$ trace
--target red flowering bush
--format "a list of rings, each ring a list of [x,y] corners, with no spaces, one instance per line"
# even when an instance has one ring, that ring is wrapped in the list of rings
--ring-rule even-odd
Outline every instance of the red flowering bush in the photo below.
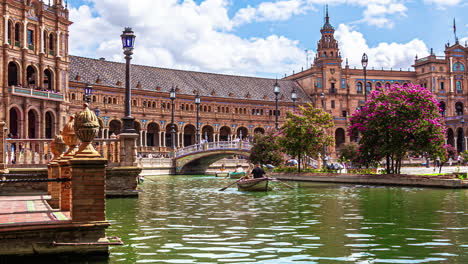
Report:
[[[433,156],[443,156],[443,149],[445,128],[440,112],[439,104],[434,95],[427,89],[418,85],[411,84],[407,86],[394,85],[385,89],[373,91],[370,100],[366,102],[364,106],[353,114],[348,132],[350,136],[355,128],[361,135],[359,154],[360,161],[364,164],[370,164],[381,161],[385,157],[388,173],[400,174],[401,162],[408,151],[419,154],[427,154]]]

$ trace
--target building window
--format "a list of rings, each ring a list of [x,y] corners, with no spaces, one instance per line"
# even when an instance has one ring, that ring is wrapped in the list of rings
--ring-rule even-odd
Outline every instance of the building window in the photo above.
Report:
[[[27,41],[29,49],[33,49],[34,47],[34,31],[30,29],[28,29],[27,32]]]
[[[357,83],[357,87],[356,90],[357,88],[357,93],[360,94],[364,93],[363,92],[363,90],[362,83],[360,82]]]
[[[318,88],[321,88],[322,86],[322,79],[320,78],[318,78],[317,85]]]
[[[347,117],[347,111],[342,111],[342,115],[343,117]]]
[[[457,81],[456,84],[456,89],[457,93],[462,93],[462,86],[461,81]]]
[[[443,72],[444,70],[445,69],[441,66],[439,69],[439,71]]]
[[[345,79],[341,79],[341,87],[342,89],[346,88],[346,80]]]
[[[335,83],[331,83],[331,86],[330,93],[334,94],[332,93],[336,93],[335,87]]]
[[[20,47],[20,43],[21,35],[20,37],[21,33],[20,35],[21,29],[21,24],[17,23],[15,25],[15,31],[14,36],[15,42],[15,46]]]
[[[331,108],[334,109],[335,107],[335,101],[333,100],[331,100]]]
[[[366,87],[368,92],[370,92],[372,89],[372,84],[373,83],[369,82],[367,83],[367,87]]]

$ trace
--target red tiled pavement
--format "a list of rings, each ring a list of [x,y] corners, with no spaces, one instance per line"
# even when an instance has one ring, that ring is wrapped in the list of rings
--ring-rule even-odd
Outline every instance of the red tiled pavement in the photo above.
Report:
[[[50,196],[38,195],[32,196],[0,196],[0,227],[3,226],[12,224],[19,225],[23,225],[43,223],[54,223],[65,220],[70,220],[70,216],[69,212],[61,212],[58,210],[51,208],[46,201]]]

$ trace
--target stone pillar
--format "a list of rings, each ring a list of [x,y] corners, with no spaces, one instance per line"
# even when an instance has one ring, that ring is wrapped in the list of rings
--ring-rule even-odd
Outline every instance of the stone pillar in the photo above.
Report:
[[[5,163],[6,159],[5,157],[8,155],[6,151],[6,146],[5,133],[7,128],[6,127],[6,123],[2,121],[0,123],[0,167],[0,173],[8,173],[9,171],[7,167],[7,164]]]
[[[158,148],[162,147],[162,143],[161,138],[162,133],[160,130],[158,133],[158,146],[156,147],[160,147]]]
[[[139,135],[135,133],[123,133],[119,135],[120,139],[120,166],[125,167],[132,167],[137,165],[136,160],[137,162],[137,151],[136,142]]]
[[[84,222],[105,221],[105,197],[106,175],[106,171],[105,167],[107,160],[103,158],[87,158],[82,157],[72,159],[68,162],[71,168],[72,180],[73,178],[72,187],[71,208],[70,213],[73,222]]]
[[[162,145],[164,147],[166,147],[165,132],[163,131],[161,135]]]
[[[71,209],[71,186],[70,182],[61,182],[60,186],[59,207],[61,211],[70,211]],[[58,160],[60,178],[72,179],[71,178],[72,174],[71,173],[71,169],[70,165],[68,161],[73,157],[69,156],[65,157],[59,161]]]
[[[51,207],[55,209],[59,209],[60,207],[61,184],[56,182],[49,182],[48,185],[48,192],[51,197],[51,198],[48,202]],[[55,161],[53,161],[48,164],[48,178],[51,179],[60,178],[60,170],[59,163]]]

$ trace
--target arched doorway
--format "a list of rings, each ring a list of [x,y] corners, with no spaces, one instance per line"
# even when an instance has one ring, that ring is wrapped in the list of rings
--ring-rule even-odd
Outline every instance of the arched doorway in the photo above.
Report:
[[[28,66],[27,69],[27,87],[33,89],[35,89],[37,86],[37,74],[35,68],[32,66]]]
[[[207,125],[203,127],[201,137],[209,142],[213,142],[213,138],[214,130],[212,126]]]
[[[228,141],[229,139],[230,134],[231,136],[231,131],[230,127],[226,126],[224,126],[220,128],[220,141]]]
[[[172,124],[168,124],[166,127],[166,132],[165,139],[166,147],[171,148],[173,147],[172,140]],[[178,128],[176,124],[174,124],[174,144],[176,147],[177,149],[178,143],[177,135],[178,129]]]
[[[109,124],[109,136],[116,135],[120,134],[121,128],[121,122],[118,120],[112,120]]]
[[[159,141],[159,132],[160,130],[159,125],[153,122],[149,124],[147,128],[147,146],[155,147],[158,146],[158,147],[160,146]]]
[[[189,124],[184,127],[184,146],[188,146],[193,145],[196,143],[196,129],[194,125]]]
[[[51,70],[47,69],[44,71],[44,75],[43,88],[50,91],[54,91],[54,83],[53,74]]]
[[[53,138],[55,133],[54,134],[55,123],[54,116],[49,110],[45,115],[45,137],[49,139]]]
[[[241,139],[241,140],[247,137],[248,135],[248,129],[244,127],[239,127],[237,130],[237,138]]]
[[[453,128],[449,128],[447,131],[447,144],[453,146],[451,147],[455,147],[454,138],[454,133],[452,129]]]
[[[8,65],[8,85],[11,86],[18,86],[19,84],[18,80],[20,79],[18,66],[17,65],[15,62],[10,62]]]
[[[16,138],[20,138],[21,136],[21,125],[20,118],[21,114],[19,110],[16,108],[14,107],[10,109],[9,114],[9,137]]]
[[[256,129],[255,127],[254,134],[263,134],[261,135],[265,134],[265,130],[263,128],[259,127],[257,127]]]
[[[338,128],[335,132],[335,147],[337,151],[345,142],[345,132],[343,128]]]
[[[457,153],[460,153],[464,151],[464,133],[462,128],[458,128],[457,131],[457,144],[456,149],[457,147]]]
[[[37,113],[35,110],[31,109],[28,113],[28,132],[27,134],[28,138],[33,139],[34,139],[38,138],[39,126],[38,114]]]

